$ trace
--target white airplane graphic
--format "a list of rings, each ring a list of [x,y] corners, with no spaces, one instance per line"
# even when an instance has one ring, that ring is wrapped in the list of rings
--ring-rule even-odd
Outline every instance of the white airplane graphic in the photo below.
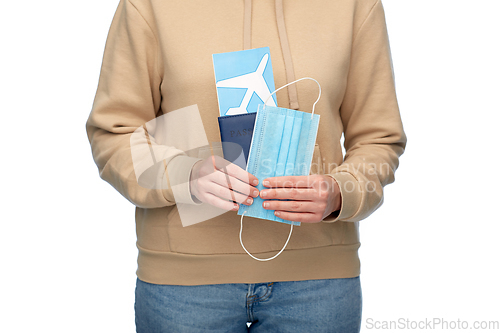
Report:
[[[255,92],[262,101],[269,100],[265,105],[276,106],[273,98],[269,98],[271,93],[264,79],[263,74],[269,59],[269,55],[266,53],[261,60],[255,72],[250,73],[216,82],[216,87],[221,88],[248,88],[239,107],[229,108],[225,115],[233,115],[247,113],[247,107],[254,92]]]

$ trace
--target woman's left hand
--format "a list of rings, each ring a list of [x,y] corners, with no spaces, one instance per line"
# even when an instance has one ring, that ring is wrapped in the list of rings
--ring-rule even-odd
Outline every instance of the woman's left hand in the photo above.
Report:
[[[324,175],[312,175],[308,176],[288,176],[267,178],[263,181],[263,185],[270,189],[265,189],[260,192],[260,197],[264,199],[263,208],[270,210],[275,210],[275,215],[286,220],[301,222],[312,223],[320,222],[331,213],[340,209],[341,205],[341,197],[339,187],[337,183],[332,177]]]

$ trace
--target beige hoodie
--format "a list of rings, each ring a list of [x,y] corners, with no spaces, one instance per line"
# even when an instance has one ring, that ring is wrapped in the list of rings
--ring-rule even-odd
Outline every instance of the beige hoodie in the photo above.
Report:
[[[232,0],[121,0],[108,35],[99,83],[92,111],[86,124],[93,155],[101,176],[136,206],[137,244],[139,251],[137,275],[140,279],[149,283],[189,285],[225,283],[248,283],[350,277],[360,275],[358,252],[359,245],[358,222],[371,214],[382,204],[384,186],[394,181],[394,173],[406,143],[396,98],[390,50],[381,0],[314,0],[302,1]],[[160,161],[168,166],[168,173],[162,172],[159,180],[166,184],[179,182],[175,195],[169,187],[147,188],[138,184],[132,159],[130,139],[134,131],[155,118],[184,107],[197,104],[208,142],[220,141],[217,119],[219,113],[211,54],[269,46],[276,88],[296,78],[311,76],[321,83],[323,95],[315,110],[321,117],[313,162],[312,173],[330,174],[340,185],[342,200],[341,213],[314,224],[303,223],[295,228],[286,250],[277,258],[268,262],[257,262],[246,254],[239,243],[239,216],[232,211],[207,221],[186,227],[182,226],[176,203],[196,205],[191,196],[188,182],[192,166],[199,158],[188,156],[176,147],[153,144]],[[289,225],[245,217],[244,244],[249,251],[261,257],[270,257],[280,250],[288,235]],[[317,96],[317,84],[304,82],[277,93],[278,105],[309,111]],[[341,139],[343,133],[346,155],[342,156]]]

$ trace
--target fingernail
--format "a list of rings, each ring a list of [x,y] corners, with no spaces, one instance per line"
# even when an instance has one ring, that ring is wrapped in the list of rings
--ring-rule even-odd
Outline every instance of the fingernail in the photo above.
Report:
[[[260,194],[261,197],[265,197],[267,195],[267,191],[261,191]]]
[[[253,194],[254,197],[257,197],[259,195],[259,191],[254,191]]]
[[[253,199],[251,198],[249,198],[245,201],[250,205],[253,203]]]
[[[268,202],[264,202],[263,206],[264,208],[268,208],[270,206]]]
[[[239,208],[239,207],[236,203],[233,208],[233,209],[238,210]]]
[[[264,181],[263,184],[265,186],[270,186],[270,182],[268,181]]]
[[[259,181],[258,180],[254,180],[253,183],[253,185],[258,185],[259,183]]]
[[[280,216],[281,214],[281,213],[276,211],[275,214],[276,216]]]

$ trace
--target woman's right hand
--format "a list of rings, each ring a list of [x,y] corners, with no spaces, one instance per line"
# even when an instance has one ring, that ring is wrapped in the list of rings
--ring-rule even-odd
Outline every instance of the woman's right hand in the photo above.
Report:
[[[190,179],[191,193],[200,201],[228,211],[231,210],[236,211],[239,207],[238,203],[243,203],[250,206],[253,202],[253,198],[258,197],[259,193],[258,189],[254,186],[258,185],[258,179],[238,166],[218,156],[210,156],[203,160],[199,161],[193,166]]]

